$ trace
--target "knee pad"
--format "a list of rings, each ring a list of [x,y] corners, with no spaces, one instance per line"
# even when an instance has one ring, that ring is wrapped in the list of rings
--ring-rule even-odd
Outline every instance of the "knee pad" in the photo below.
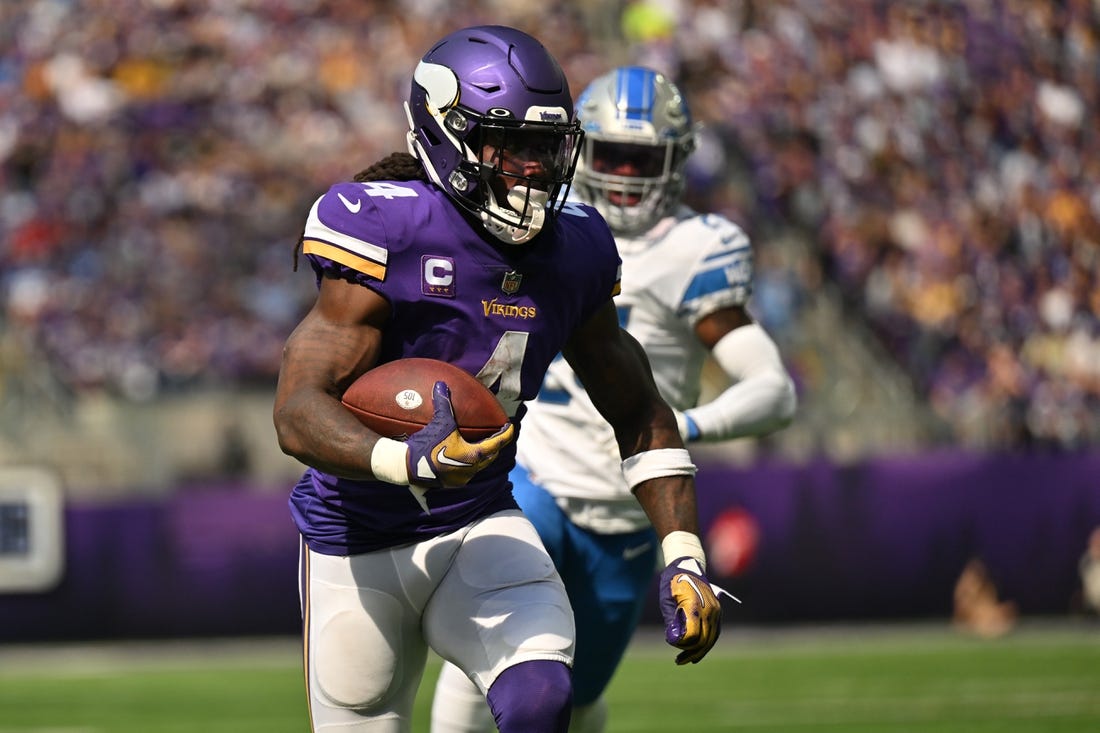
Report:
[[[399,662],[395,649],[365,615],[345,611],[337,613],[320,626],[314,643],[313,672],[319,693],[334,706],[351,709],[364,709],[375,705],[387,696],[397,676]]]
[[[500,733],[567,733],[572,703],[571,670],[562,661],[534,660],[518,664],[505,670],[499,675],[486,695]]]

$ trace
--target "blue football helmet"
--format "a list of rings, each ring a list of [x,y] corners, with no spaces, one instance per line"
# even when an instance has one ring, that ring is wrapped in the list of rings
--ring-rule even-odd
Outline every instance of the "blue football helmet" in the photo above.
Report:
[[[410,129],[407,135],[409,152],[419,159],[429,177],[460,205],[480,219],[488,231],[505,243],[520,244],[531,240],[562,207],[574,173],[582,134],[575,120],[571,94],[563,70],[542,44],[522,31],[502,26],[477,26],[450,33],[429,50],[416,67],[406,108]]]
[[[596,207],[616,234],[634,235],[644,232],[678,205],[685,183],[685,166],[695,146],[696,129],[689,110],[678,88],[662,74],[644,67],[629,66],[618,68],[593,80],[578,98],[576,114],[585,136],[574,185],[579,196]]]

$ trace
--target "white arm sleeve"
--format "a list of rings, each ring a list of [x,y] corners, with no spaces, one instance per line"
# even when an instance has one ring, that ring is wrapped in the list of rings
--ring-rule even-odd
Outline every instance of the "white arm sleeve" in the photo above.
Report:
[[[716,361],[734,383],[710,402],[686,411],[686,415],[696,423],[702,441],[717,441],[752,435],[763,435],[785,427],[793,418],[798,403],[793,383],[782,362],[777,346],[764,329],[754,322],[735,329],[720,339],[711,352]]]

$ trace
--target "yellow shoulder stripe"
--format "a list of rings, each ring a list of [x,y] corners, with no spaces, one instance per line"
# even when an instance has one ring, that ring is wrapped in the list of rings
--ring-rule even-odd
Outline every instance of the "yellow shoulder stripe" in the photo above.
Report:
[[[324,257],[380,280],[384,280],[386,273],[386,266],[320,240],[305,238],[303,242],[303,253],[308,254],[313,254]]]

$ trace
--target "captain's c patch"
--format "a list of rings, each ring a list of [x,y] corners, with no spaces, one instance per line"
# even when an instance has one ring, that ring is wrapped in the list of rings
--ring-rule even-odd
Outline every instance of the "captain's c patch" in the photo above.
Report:
[[[433,255],[422,255],[422,294],[428,296],[454,298],[456,294],[455,281],[455,263],[453,258]]]

